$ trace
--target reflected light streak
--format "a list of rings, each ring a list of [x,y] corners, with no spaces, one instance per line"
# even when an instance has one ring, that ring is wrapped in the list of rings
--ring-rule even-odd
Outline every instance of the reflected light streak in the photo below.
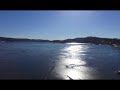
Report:
[[[89,74],[86,74],[87,71],[88,73],[88,69],[85,65],[86,63],[83,59],[82,57],[81,59],[81,55],[85,55],[86,50],[87,52],[87,47],[84,47],[84,45],[71,45],[67,47],[62,50],[60,56],[59,55],[60,60],[59,64],[57,66],[57,70],[56,70],[63,79],[71,79],[69,78],[76,79],[83,79],[87,78]]]
[[[65,43],[68,44],[74,44],[72,45],[77,44],[83,44],[81,43],[71,42],[73,43]]]
[[[71,43],[65,43],[68,44],[77,45],[75,44],[79,45],[77,44],[82,45],[83,45],[87,43],[79,43],[73,42]]]

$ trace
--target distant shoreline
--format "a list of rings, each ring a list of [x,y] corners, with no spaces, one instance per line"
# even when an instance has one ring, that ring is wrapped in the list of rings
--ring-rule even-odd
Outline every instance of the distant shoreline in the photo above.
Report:
[[[89,36],[91,37],[79,38],[70,39],[60,40],[50,40],[36,39],[28,39],[16,38],[12,38],[0,37],[0,42],[44,42],[59,43],[73,43],[71,42],[78,43],[89,43],[99,45],[109,45],[113,46],[118,47],[120,46],[120,39],[115,38],[111,39],[113,38],[103,38],[95,37]]]

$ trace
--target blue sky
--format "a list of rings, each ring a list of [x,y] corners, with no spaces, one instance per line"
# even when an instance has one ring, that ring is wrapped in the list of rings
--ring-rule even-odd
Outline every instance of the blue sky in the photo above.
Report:
[[[31,10],[27,11],[0,11],[0,36],[3,37],[7,37],[24,38],[43,39],[51,39],[49,40],[60,39],[73,38],[91,36],[103,37],[114,38],[120,38],[120,11],[102,11],[88,10],[90,11],[84,10],[72,10],[50,10],[42,10],[34,11]]]

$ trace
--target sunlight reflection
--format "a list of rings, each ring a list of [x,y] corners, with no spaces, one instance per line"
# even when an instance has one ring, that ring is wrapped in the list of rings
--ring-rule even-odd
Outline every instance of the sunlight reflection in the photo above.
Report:
[[[82,75],[76,70],[68,70],[67,72],[66,70],[67,77],[66,75],[66,79],[71,79],[69,78],[74,79],[81,79],[78,77]]]
[[[88,75],[90,74],[87,74],[89,69],[84,65],[86,65],[86,61],[85,63],[84,58],[80,57],[82,56],[85,55],[83,56],[87,55],[84,53],[86,52],[88,48],[87,46],[75,44],[75,45],[72,44],[68,46],[62,50],[61,51],[60,57],[59,55],[60,60],[59,64],[57,66],[57,72],[59,72],[60,76],[64,78],[65,79],[84,79],[90,76]]]
[[[71,43],[65,43],[68,44],[82,44],[80,43],[73,42]]]

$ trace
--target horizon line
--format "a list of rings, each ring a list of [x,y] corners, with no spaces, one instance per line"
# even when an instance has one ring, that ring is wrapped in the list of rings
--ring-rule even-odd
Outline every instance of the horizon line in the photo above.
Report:
[[[47,40],[51,41],[56,40],[63,40],[70,39],[83,38],[91,37],[102,38],[115,39],[120,39],[120,38],[114,38],[110,37],[112,38],[108,37],[103,37],[91,36],[79,37],[71,38],[59,39],[55,39],[49,40],[51,39],[47,39],[35,38],[37,39],[33,38],[22,38],[12,37],[8,37],[0,36],[0,38],[7,38],[20,39],[27,39],[40,40]]]

